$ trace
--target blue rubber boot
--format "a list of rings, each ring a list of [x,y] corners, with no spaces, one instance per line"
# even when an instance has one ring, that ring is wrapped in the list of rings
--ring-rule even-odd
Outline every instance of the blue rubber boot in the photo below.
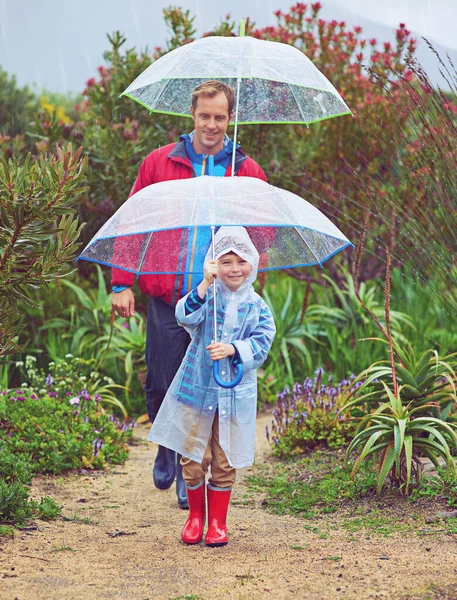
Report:
[[[182,473],[182,466],[180,462],[181,458],[181,454],[177,454],[176,471],[176,492],[178,501],[178,505],[181,509],[185,510],[189,509],[188,498],[187,499],[186,485]]]
[[[166,490],[170,488],[176,476],[176,455],[175,451],[159,445],[157,454],[153,469],[153,480],[156,488],[162,490]]]

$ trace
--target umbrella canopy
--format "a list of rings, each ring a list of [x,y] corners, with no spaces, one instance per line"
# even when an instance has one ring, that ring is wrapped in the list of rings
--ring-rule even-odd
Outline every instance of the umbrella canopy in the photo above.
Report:
[[[185,253],[190,250],[206,254],[211,236],[208,232],[206,247],[195,248],[188,242],[194,229],[203,230],[224,225],[243,225],[261,254],[260,271],[321,264],[333,255],[351,244],[341,231],[320,211],[297,195],[269,184],[257,178],[246,177],[226,178],[206,176],[194,178],[157,183],[144,188],[130,197],[99,231],[82,252],[79,258],[141,274],[169,274],[202,273],[192,269],[192,262],[188,268]]]
[[[352,112],[333,86],[304,53],[291,45],[257,39],[249,36],[231,37],[212,36],[203,38],[178,48],[161,57],[145,70],[123,93],[144,106],[150,111],[190,117],[190,101],[192,92],[199,84],[210,79],[217,79],[237,89],[237,123],[297,123],[307,124]]]

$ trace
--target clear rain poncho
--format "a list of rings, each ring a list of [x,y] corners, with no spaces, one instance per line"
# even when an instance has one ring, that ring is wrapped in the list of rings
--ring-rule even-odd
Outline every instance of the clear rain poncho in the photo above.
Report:
[[[257,398],[257,385],[256,370],[266,359],[275,335],[275,326],[269,307],[254,290],[252,285],[257,275],[259,256],[244,227],[221,227],[215,235],[215,259],[233,251],[253,266],[252,271],[237,291],[233,292],[217,278],[217,327],[218,341],[234,344],[237,351],[236,356],[220,360],[220,374],[223,379],[232,380],[235,375],[234,365],[238,359],[243,363],[244,375],[240,385],[230,389],[220,388],[212,377],[212,361],[206,348],[213,340],[213,289],[208,290],[204,301],[199,300],[197,292],[193,291],[179,301],[176,307],[176,317],[179,325],[183,326],[191,336],[191,341],[181,365],[168,391],[148,436],[148,440],[169,448],[201,464],[210,437],[215,416],[219,419],[219,441],[231,466],[237,468],[252,465],[254,460],[255,425]],[[198,308],[186,315],[186,299],[193,294],[197,297]],[[206,261],[211,259],[211,249],[207,255]]]

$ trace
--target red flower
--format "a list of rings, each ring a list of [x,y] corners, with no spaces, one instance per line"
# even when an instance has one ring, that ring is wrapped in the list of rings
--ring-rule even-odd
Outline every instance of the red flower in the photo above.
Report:
[[[354,32],[357,34],[361,33],[362,31],[362,27],[358,26],[355,26],[354,28]]]
[[[409,69],[404,72],[404,79],[408,82],[412,81],[413,77],[413,72]]]

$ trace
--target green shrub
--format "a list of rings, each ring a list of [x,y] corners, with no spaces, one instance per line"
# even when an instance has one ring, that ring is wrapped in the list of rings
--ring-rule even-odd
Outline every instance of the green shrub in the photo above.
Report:
[[[60,473],[68,469],[81,468],[101,469],[108,463],[123,464],[127,458],[127,441],[131,434],[131,427],[103,411],[102,400],[108,401],[114,384],[102,385],[97,373],[92,372],[87,376],[83,374],[90,370],[93,362],[76,359],[50,364],[48,376],[34,369],[35,357],[27,357],[25,365],[28,377],[33,386],[26,385],[17,389],[0,391],[0,522],[20,525],[32,518],[52,519],[60,514],[60,509],[51,498],[45,497],[39,502],[29,499],[29,487],[36,472]]]
[[[25,362],[19,361],[17,365],[25,368],[25,374],[28,380],[22,387],[29,387],[42,397],[47,395],[51,398],[57,398],[66,403],[68,402],[68,398],[72,398],[72,404],[78,408],[90,406],[96,406],[100,403],[107,404],[120,410],[124,417],[127,418],[127,413],[122,403],[116,396],[115,391],[124,390],[124,386],[115,384],[111,378],[102,375],[95,370],[96,362],[94,358],[86,360],[67,354],[64,359],[49,362],[47,371],[35,368],[36,358],[32,356],[27,356]]]
[[[439,458],[444,459],[451,477],[457,478],[457,469],[451,454],[457,452],[457,428],[455,424],[446,421],[457,402],[455,383],[457,379],[457,363],[455,354],[440,357],[435,350],[428,350],[418,357],[411,347],[401,348],[393,343],[394,359],[392,363],[387,360],[375,363],[357,376],[356,381],[359,385],[348,392],[342,411],[361,416],[355,436],[347,450],[348,465],[350,455],[355,452],[360,454],[351,466],[354,477],[363,461],[370,456],[378,456],[378,479],[377,492],[380,493],[387,480],[405,494],[409,494],[411,482],[416,486],[420,483],[423,468],[418,457],[427,456],[439,470]]]
[[[37,395],[33,390],[24,388],[3,393],[0,400],[0,441],[9,453],[33,465],[33,472],[44,472],[59,473],[68,469],[81,467],[102,469],[107,462],[116,463],[124,463],[127,457],[126,443],[130,429],[119,423],[115,417],[110,416],[101,409],[97,401],[86,399],[82,396],[69,396],[63,401],[52,392]]]
[[[55,518],[60,514],[61,510],[51,498],[43,497],[39,503],[29,499],[29,487],[33,478],[33,470],[32,463],[27,459],[12,454],[6,444],[0,444],[0,523],[14,523],[19,526],[33,517],[37,517],[47,520]],[[0,536],[11,534],[6,527],[4,533],[0,532]],[[5,425],[4,421],[0,420],[3,428]]]
[[[30,153],[23,162],[16,158],[6,161],[0,158],[0,210],[1,218],[0,241],[0,357],[11,354],[19,350],[16,337],[21,328],[18,322],[21,312],[21,304],[32,304],[31,291],[45,287],[50,282],[70,272],[69,262],[73,259],[77,249],[77,242],[82,228],[75,213],[74,204],[79,195],[84,192],[85,173],[87,158],[81,159],[82,148],[74,152],[69,144],[66,151],[57,146],[57,155],[42,155],[35,162]]]
[[[275,454],[282,457],[301,454],[318,446],[333,448],[341,446],[349,442],[356,428],[352,420],[347,418],[343,418],[339,413],[342,404],[341,400],[343,393],[352,387],[351,378],[334,385],[330,375],[327,385],[322,384],[323,369],[319,368],[316,372],[316,379],[306,378],[303,384],[296,382],[292,390],[286,388],[278,394],[277,408],[273,411],[274,419],[272,425],[271,438],[267,427],[267,436],[271,443]]]

